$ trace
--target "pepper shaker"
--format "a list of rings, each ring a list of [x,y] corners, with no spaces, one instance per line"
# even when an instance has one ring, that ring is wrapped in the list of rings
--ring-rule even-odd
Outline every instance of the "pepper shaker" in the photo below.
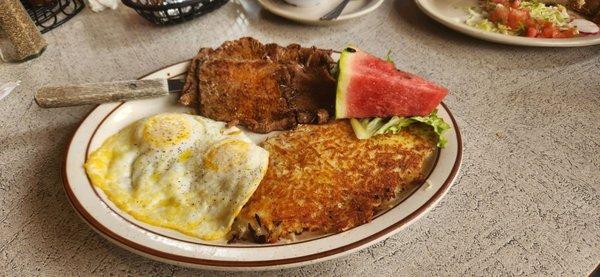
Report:
[[[37,57],[45,50],[47,43],[31,19],[20,0],[0,0],[0,27],[6,36],[5,41],[0,41],[0,58],[6,61],[17,62],[22,62]],[[13,49],[8,49],[11,45]]]

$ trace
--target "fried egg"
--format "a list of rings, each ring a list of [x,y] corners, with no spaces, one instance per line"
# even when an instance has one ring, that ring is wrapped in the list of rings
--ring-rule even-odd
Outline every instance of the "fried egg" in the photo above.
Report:
[[[185,234],[207,240],[223,239],[230,230],[234,219],[256,189],[265,174],[268,164],[268,152],[253,143],[242,131],[235,127],[227,128],[224,123],[193,115],[166,113],[146,118],[132,124],[110,137],[96,150],[89,156],[85,164],[86,171],[93,185],[102,190],[111,202],[138,220],[153,225],[173,229]]]

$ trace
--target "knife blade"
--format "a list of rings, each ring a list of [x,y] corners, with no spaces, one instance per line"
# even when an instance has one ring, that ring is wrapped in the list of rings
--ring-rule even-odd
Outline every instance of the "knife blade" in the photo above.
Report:
[[[48,86],[40,88],[35,95],[35,100],[38,105],[43,108],[51,108],[105,103],[164,96],[170,93],[182,92],[186,80],[181,79],[151,79],[149,80],[136,80],[112,82]]]

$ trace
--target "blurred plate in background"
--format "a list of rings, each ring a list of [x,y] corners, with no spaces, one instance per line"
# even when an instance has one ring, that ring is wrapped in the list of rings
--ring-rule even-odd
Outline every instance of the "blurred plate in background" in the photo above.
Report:
[[[558,39],[536,38],[523,37],[500,34],[484,31],[467,25],[465,22],[468,16],[468,8],[473,7],[478,5],[477,0],[415,0],[420,9],[429,16],[440,23],[452,29],[470,36],[489,41],[498,43],[523,46],[546,47],[575,47],[595,45],[600,44],[600,34],[572,38]]]

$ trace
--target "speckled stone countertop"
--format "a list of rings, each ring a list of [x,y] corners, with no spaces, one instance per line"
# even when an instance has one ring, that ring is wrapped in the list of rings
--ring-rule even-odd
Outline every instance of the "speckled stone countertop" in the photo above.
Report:
[[[329,27],[300,26],[262,11],[254,1],[233,1],[215,12],[187,23],[170,27],[154,27],[125,6],[97,14],[86,10],[69,22],[45,35],[50,45],[40,58],[21,64],[0,64],[0,82],[21,79],[22,85],[0,103],[0,275],[157,275],[161,276],[224,275],[230,274],[187,269],[149,260],[115,246],[91,230],[72,210],[63,191],[59,173],[68,139],[92,106],[42,110],[33,101],[34,91],[41,85],[74,82],[92,82],[131,79],[194,56],[200,46],[216,46],[224,41],[244,36],[253,36],[265,42],[297,43],[338,49],[350,43],[383,57],[391,49],[397,66],[445,85],[451,92],[445,100],[457,119],[464,138],[463,166],[454,186],[435,208],[418,221],[394,236],[363,251],[331,261],[296,269],[250,274],[257,276],[283,275],[290,276],[329,275],[344,276],[525,275],[586,276],[599,264],[600,256],[600,46],[568,49],[547,49],[512,47],[479,41],[456,33],[428,19],[411,0],[388,1],[375,12],[355,21]]]

